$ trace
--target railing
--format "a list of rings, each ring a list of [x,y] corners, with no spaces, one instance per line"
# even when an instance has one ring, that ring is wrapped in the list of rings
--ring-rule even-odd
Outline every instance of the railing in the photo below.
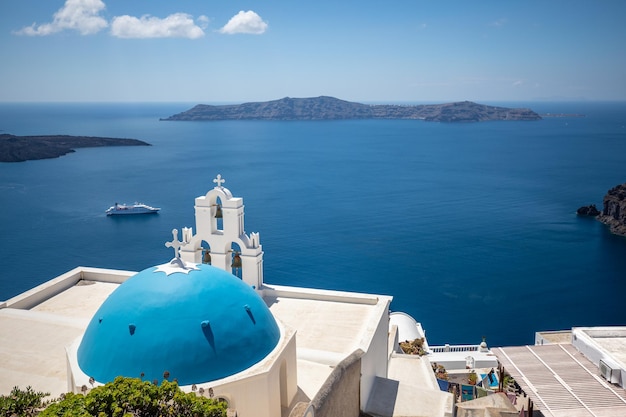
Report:
[[[430,346],[429,348],[430,352],[434,353],[457,352],[468,352],[479,351],[481,345],[445,345],[443,346]]]

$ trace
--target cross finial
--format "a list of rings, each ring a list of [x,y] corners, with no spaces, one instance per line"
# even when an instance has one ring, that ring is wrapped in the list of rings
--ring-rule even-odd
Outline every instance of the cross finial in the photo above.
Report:
[[[213,182],[217,184],[217,187],[222,187],[222,183],[226,182],[224,181],[226,180],[221,177],[221,173],[220,175],[219,173],[215,179],[213,179]]]
[[[173,240],[170,242],[166,242],[165,245],[166,247],[170,247],[174,248],[175,254],[175,259],[179,259],[180,257],[179,251],[182,246],[186,245],[186,243],[178,240],[178,232],[177,228],[172,230]]]

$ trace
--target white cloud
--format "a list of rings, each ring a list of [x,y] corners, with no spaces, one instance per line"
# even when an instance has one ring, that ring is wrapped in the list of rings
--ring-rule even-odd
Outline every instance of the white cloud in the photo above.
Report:
[[[523,83],[523,81],[521,80],[517,80],[512,83],[512,86],[517,87],[522,85]]]
[[[107,21],[98,14],[105,9],[105,3],[101,0],[66,0],[64,6],[54,13],[52,22],[38,25],[34,23],[30,26],[25,27],[15,33],[17,34],[31,36],[44,36],[56,33],[65,30],[75,30],[84,35],[94,34],[107,27],[108,25]]]
[[[262,18],[252,10],[245,12],[241,11],[230,19],[226,25],[222,27],[219,31],[224,34],[236,34],[240,33],[247,34],[262,34],[266,31],[268,24],[262,20]]]
[[[197,18],[198,25],[203,29],[205,29],[207,28],[210,21],[210,20],[207,16],[203,15],[202,15]]]
[[[175,13],[163,19],[147,15],[138,18],[133,16],[126,15],[114,17],[111,23],[111,34],[116,37],[123,38],[183,38],[196,39],[204,36],[204,32],[201,27],[196,25],[192,17],[185,13]],[[207,18],[202,16],[199,18],[200,24],[205,24]]]
[[[175,13],[163,18],[146,15],[139,17],[124,15],[113,17],[110,23],[100,14],[107,8],[102,0],[65,0],[65,4],[60,9],[54,13],[52,22],[40,24],[34,23],[14,32],[14,34],[30,36],[46,36],[66,30],[74,30],[83,35],[94,34],[110,26],[110,34],[115,37],[122,38],[182,38],[195,39],[203,37],[210,21],[208,17],[204,15],[199,16],[194,22],[193,16],[185,13]],[[268,25],[259,15],[252,11],[240,11],[237,15],[233,16],[225,26],[220,29],[220,33],[231,34],[241,33],[250,34],[263,34],[267,29]]]

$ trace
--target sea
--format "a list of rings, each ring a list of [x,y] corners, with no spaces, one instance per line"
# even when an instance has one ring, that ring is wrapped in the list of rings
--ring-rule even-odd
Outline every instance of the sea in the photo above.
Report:
[[[0,164],[0,300],[5,300],[78,266],[98,267],[136,271],[169,261],[174,253],[163,244],[172,239],[172,228],[195,227],[194,199],[212,190],[217,173],[227,181],[223,185],[245,202],[245,232],[259,232],[264,254],[265,282],[275,284],[393,295],[391,310],[407,312],[424,326],[429,344],[478,344],[484,336],[489,346],[533,345],[535,332],[585,326],[626,325],[626,238],[613,235],[600,221],[575,215],[578,207],[595,203],[601,209],[603,197],[610,188],[626,182],[626,102],[536,102],[532,103],[485,103],[515,107],[528,107],[541,114],[568,114],[530,122],[437,123],[413,120],[270,121],[175,122],[159,120],[192,107],[195,103],[0,103],[0,132],[18,135],[60,134],[142,139],[153,146],[80,149],[61,158]],[[162,208],[157,216],[106,217],[105,210],[113,204],[137,202]]]

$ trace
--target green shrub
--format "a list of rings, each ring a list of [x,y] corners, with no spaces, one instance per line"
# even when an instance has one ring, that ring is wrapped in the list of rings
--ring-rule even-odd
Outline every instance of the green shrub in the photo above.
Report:
[[[85,395],[79,394],[66,394],[64,399],[47,407],[39,416],[44,417],[171,417],[177,416],[186,417],[226,417],[226,404],[191,393],[183,393],[175,382],[162,381],[161,385],[157,385],[132,378],[117,377],[114,381],[95,388]]]
[[[42,401],[42,398],[48,396],[50,393],[36,392],[29,386],[24,391],[15,386],[8,396],[0,396],[0,417],[8,417],[17,416],[21,417],[36,416],[42,408],[43,408],[49,403]]]

